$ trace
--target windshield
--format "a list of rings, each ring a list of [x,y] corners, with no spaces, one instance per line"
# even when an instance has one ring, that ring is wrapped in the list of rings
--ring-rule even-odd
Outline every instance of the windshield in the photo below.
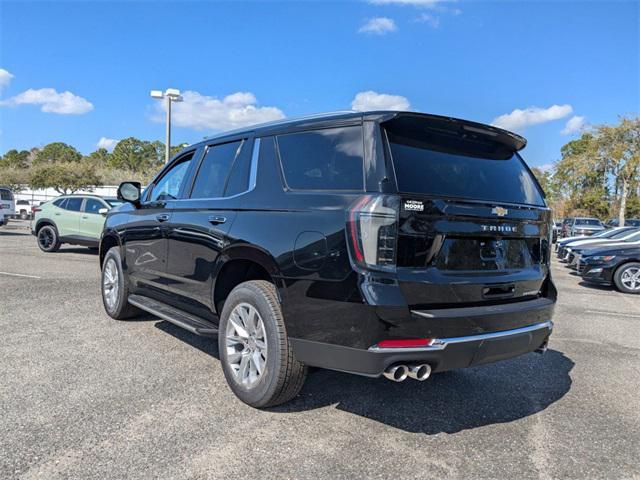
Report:
[[[586,219],[576,219],[575,224],[576,225],[581,225],[598,226],[602,226],[602,224],[600,220],[596,219],[584,218]]]
[[[430,134],[421,134],[416,138],[416,133],[394,132],[387,130],[388,139],[399,191],[406,193],[412,193],[490,201],[545,206],[544,201],[536,182],[520,157],[512,152],[489,152],[479,153],[471,151],[452,150],[458,147],[442,146],[430,142]]]

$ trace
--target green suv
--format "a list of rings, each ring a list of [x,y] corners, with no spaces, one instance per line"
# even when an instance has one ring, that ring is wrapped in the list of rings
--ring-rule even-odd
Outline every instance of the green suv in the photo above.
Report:
[[[62,243],[80,245],[98,249],[106,214],[110,209],[122,203],[119,199],[90,195],[65,195],[46,203],[35,209],[31,225],[32,234],[36,236],[39,248],[45,252],[56,252]]]

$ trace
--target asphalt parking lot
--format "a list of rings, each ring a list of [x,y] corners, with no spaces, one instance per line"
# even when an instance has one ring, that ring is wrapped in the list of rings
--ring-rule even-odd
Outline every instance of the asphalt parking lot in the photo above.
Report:
[[[427,382],[406,381],[400,384],[320,370],[312,371],[300,396],[289,404],[267,411],[254,410],[237,400],[226,386],[215,344],[153,317],[118,322],[105,315],[100,299],[97,255],[87,249],[64,246],[57,254],[43,254],[22,222],[0,229],[0,439],[0,478],[102,478],[409,478],[640,478],[640,298],[604,288],[586,286],[561,265],[554,264],[555,281],[561,296],[555,314],[555,330],[546,356],[531,354],[492,365],[436,375]]]

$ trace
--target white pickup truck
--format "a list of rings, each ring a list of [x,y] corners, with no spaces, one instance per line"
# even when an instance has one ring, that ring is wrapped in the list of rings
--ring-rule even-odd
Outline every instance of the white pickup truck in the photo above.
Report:
[[[29,200],[19,199],[15,201],[15,217],[25,220],[30,218],[32,210],[32,206]]]

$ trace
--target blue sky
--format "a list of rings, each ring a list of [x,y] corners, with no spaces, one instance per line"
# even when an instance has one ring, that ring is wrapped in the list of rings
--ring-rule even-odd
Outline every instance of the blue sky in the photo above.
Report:
[[[0,2],[0,151],[44,145],[53,141],[66,141],[85,153],[95,150],[100,138],[105,146],[129,135],[151,140],[164,139],[161,104],[149,97],[149,90],[175,87],[187,92],[175,115],[174,143],[197,141],[220,130],[257,121],[344,109],[401,106],[415,110],[499,124],[522,133],[530,142],[523,154],[531,165],[547,165],[558,159],[560,146],[577,135],[581,125],[615,122],[620,114],[637,115],[640,108],[640,11],[638,2],[521,1],[507,2],[412,0],[377,0],[353,2],[27,2]]]

